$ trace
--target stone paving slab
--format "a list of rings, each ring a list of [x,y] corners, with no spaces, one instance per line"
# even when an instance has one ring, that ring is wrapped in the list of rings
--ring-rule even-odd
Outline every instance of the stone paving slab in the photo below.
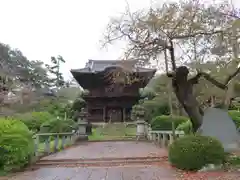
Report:
[[[56,168],[42,168],[35,171],[32,171],[21,173],[16,176],[12,178],[6,178],[9,180],[236,180],[240,179],[240,173],[237,172],[233,173],[224,172],[220,172],[210,173],[212,172],[204,173],[193,173],[187,174],[176,170],[166,165],[158,165],[154,166],[150,165],[132,166],[106,167],[95,168],[91,167],[78,167],[70,168],[66,167]]]
[[[166,149],[163,149],[157,146],[152,143],[146,142],[124,141],[120,141],[114,142],[111,141],[107,142],[87,142],[71,148],[62,151],[55,154],[50,155],[41,159],[46,160],[67,159],[78,159],[82,158],[86,159],[99,158],[116,158],[123,157],[121,158],[132,157],[143,157],[158,156],[160,157],[167,156],[167,152]]]
[[[142,166],[129,166],[97,168],[88,167],[86,168],[78,167],[80,168],[42,168],[38,170],[30,172],[26,172],[8,180],[176,180],[176,172],[169,168],[153,166],[146,166],[140,165]]]

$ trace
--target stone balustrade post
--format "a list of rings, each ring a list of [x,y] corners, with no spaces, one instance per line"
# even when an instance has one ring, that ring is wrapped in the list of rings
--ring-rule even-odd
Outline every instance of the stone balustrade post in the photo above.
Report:
[[[151,142],[153,140],[151,130],[152,132],[152,129],[150,125],[148,125],[148,138]]]
[[[169,134],[169,139],[170,137],[168,146],[172,144],[174,140],[173,134]]]
[[[155,142],[156,140],[156,133],[152,133],[152,141]]]
[[[167,139],[166,134],[163,133],[163,138],[161,144],[162,148],[166,147],[166,141]]]
[[[158,144],[162,145],[161,144],[161,134],[159,133],[157,134],[157,138]]]

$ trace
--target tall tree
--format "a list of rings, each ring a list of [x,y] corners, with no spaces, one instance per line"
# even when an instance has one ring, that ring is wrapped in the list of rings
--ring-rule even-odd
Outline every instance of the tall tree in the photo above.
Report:
[[[43,96],[42,94],[36,93],[38,89],[41,89],[48,86],[50,79],[48,75],[48,69],[46,69],[43,62],[38,60],[34,61],[28,59],[24,56],[20,50],[12,48],[8,45],[0,43],[0,103],[1,113],[4,113],[4,115],[10,114],[10,112],[31,107],[36,103],[39,103],[36,100]]]
[[[62,56],[58,55],[60,56],[55,57],[51,57],[51,63],[53,64],[49,65],[46,65],[47,68],[51,74],[51,75],[55,76],[51,79],[51,84],[54,88],[55,87],[59,88],[65,85],[65,81],[64,80],[63,75],[60,71],[61,64],[65,63],[65,61]]]
[[[239,26],[238,10],[233,9],[232,5],[225,1],[220,4],[213,3],[205,4],[199,0],[183,1],[163,4],[163,6],[135,12],[131,13],[129,9],[121,17],[112,19],[107,28],[105,39],[106,44],[111,43],[116,40],[125,39],[128,43],[128,50],[125,54],[127,59],[135,59],[147,64],[153,61],[158,61],[164,51],[167,51],[168,63],[171,65],[172,71],[166,73],[172,80],[172,84],[174,92],[179,102],[189,116],[192,122],[195,132],[199,128],[202,122],[202,118],[204,113],[196,97],[193,92],[194,85],[198,84],[199,79],[203,77],[217,87],[225,91],[228,89],[228,85],[231,81],[239,72],[240,68],[235,68],[223,82],[219,81],[212,77],[209,72],[204,71],[204,69],[197,69],[197,74],[189,79],[188,75],[193,71],[187,66],[183,66],[183,63],[192,62],[200,64],[206,61],[217,61],[221,60],[230,62],[227,64],[232,67],[237,67],[239,63],[239,59],[231,55],[239,49],[237,49],[239,34],[235,31]]]

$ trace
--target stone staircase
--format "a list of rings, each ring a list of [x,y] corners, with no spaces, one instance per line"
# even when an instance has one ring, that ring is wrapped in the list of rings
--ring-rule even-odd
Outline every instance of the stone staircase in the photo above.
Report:
[[[107,123],[97,128],[97,130],[101,135],[110,136],[122,137],[129,138],[135,138],[136,134],[136,127],[128,125],[129,124],[121,123]]]
[[[154,164],[167,161],[167,157],[161,157],[157,156],[153,157],[132,157],[112,158],[104,158],[80,159],[64,159],[44,160],[40,160],[35,164],[28,168],[32,169],[36,169],[44,167],[89,167],[87,166],[96,167],[103,166],[107,167],[125,165],[139,165],[146,164],[151,165],[149,164]]]

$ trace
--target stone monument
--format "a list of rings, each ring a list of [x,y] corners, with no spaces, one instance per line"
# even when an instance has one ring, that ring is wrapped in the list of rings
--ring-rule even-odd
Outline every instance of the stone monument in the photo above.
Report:
[[[201,135],[206,136],[210,136],[215,138],[219,140],[222,144],[226,152],[231,152],[240,149],[240,136],[235,124],[231,118],[229,116],[227,111],[222,109],[214,108],[208,108],[204,113],[203,120],[202,124],[198,131]]]

